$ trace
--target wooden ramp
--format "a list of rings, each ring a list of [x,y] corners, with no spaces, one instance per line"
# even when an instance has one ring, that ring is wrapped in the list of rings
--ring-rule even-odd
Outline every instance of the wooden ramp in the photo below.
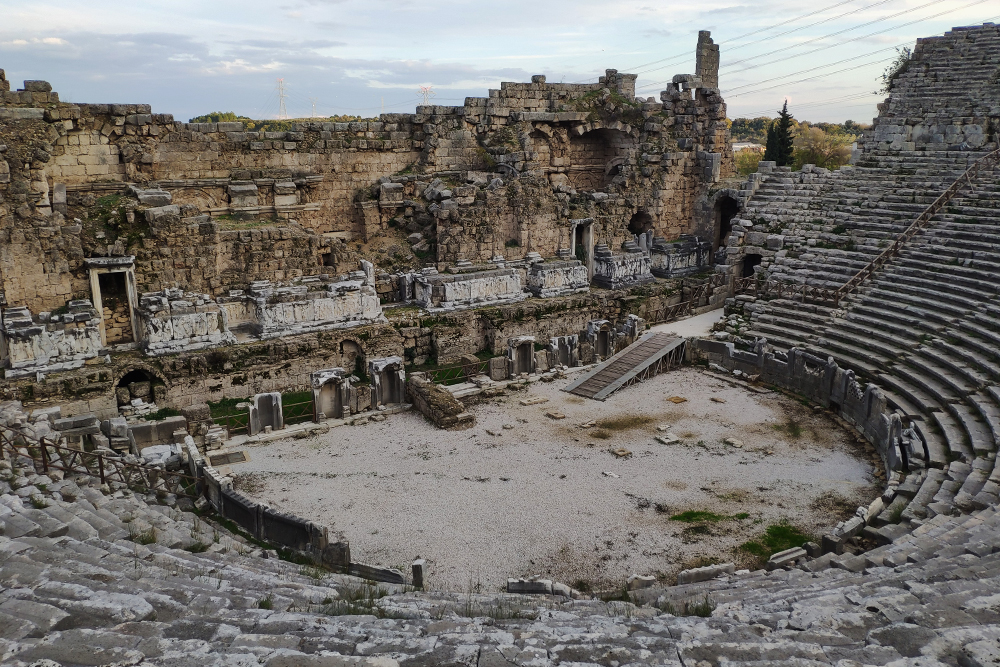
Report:
[[[580,396],[602,401],[619,389],[632,383],[646,379],[683,362],[685,339],[663,333],[647,333],[638,341],[612,357],[567,386],[564,391]]]

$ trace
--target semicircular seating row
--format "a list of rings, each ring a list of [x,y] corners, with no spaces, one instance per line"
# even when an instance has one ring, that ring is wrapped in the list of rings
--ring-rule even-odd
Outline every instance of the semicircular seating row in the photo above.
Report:
[[[639,590],[636,603],[471,592],[417,592],[262,557],[261,549],[194,514],[154,504],[125,490],[106,496],[87,477],[57,481],[36,473],[29,462],[13,471],[0,465],[3,478],[18,481],[12,494],[8,481],[0,481],[0,664],[16,666],[52,664],[103,665],[321,667],[500,667],[504,665],[561,665],[802,667],[806,665],[925,667],[985,665],[1000,653],[1000,614],[994,601],[1000,585],[1000,515],[993,507],[970,517],[937,516],[913,532],[911,540],[837,562],[841,566],[813,572],[808,561],[801,569],[753,572],[685,586]],[[717,608],[709,619],[685,614],[686,605],[708,601]]]

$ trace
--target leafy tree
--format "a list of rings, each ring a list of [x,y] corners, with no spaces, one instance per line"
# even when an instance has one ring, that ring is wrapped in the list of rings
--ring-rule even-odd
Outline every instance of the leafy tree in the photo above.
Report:
[[[881,76],[882,85],[875,93],[880,94],[888,95],[890,92],[896,78],[905,72],[908,66],[912,53],[910,47],[904,47],[900,48],[896,48],[896,58],[886,67]]]
[[[760,161],[763,157],[763,153],[758,150],[749,149],[745,149],[735,153],[735,161],[738,174],[745,176],[756,172]]]
[[[733,141],[749,141],[761,144],[764,144],[767,130],[772,120],[770,117],[759,117],[755,118],[737,118],[732,120],[731,129],[731,133]]]
[[[851,154],[851,145],[856,137],[846,134],[828,133],[819,127],[803,126],[794,140],[795,150],[794,155],[796,168],[800,169],[804,164],[813,164],[819,167],[834,169],[841,167],[849,162]]]
[[[764,160],[774,161],[777,166],[788,166],[792,164],[794,151],[793,126],[794,120],[787,109],[787,99],[779,112],[779,116],[768,129],[768,137]]]

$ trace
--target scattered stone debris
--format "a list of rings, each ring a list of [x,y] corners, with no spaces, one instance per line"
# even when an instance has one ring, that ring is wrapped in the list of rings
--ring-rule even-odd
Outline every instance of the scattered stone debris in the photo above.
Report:
[[[741,449],[744,445],[743,441],[740,440],[733,437],[727,437],[723,440],[724,444],[732,446],[732,447]]]
[[[512,424],[503,424],[501,429],[508,430],[512,430],[516,427]]]
[[[552,410],[545,413],[546,416],[552,419],[557,420],[565,419],[566,415],[556,410]]]
[[[671,433],[667,433],[662,436],[655,436],[655,440],[665,445],[676,444],[674,443],[680,442],[680,438],[675,435]]]
[[[602,475],[606,477],[615,478],[615,479],[619,478],[619,475],[615,473],[607,471],[602,471]]]
[[[625,448],[619,448],[610,450],[613,455],[619,458],[629,458],[632,456],[632,452]]]
[[[549,398],[540,396],[523,399],[519,401],[522,406],[531,406],[546,403],[549,401]]]
[[[666,432],[670,430],[672,426],[668,425],[660,425],[656,427],[657,431],[662,432]]]
[[[709,399],[713,402],[722,404],[726,403],[726,400],[720,397],[718,397],[714,396]]]
[[[595,427],[598,423],[594,420],[592,420],[585,423],[579,425],[580,428],[587,429]]]
[[[665,399],[675,404],[680,404],[688,401],[688,399],[678,396],[673,396]]]

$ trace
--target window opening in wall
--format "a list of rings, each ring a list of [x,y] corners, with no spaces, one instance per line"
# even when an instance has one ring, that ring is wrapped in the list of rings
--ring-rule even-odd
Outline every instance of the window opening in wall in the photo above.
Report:
[[[334,267],[335,263],[334,256],[332,252],[328,252],[321,254],[322,266],[329,267]]]
[[[759,254],[747,254],[744,258],[742,274],[742,277],[747,278],[754,276],[754,269],[762,263],[762,256]]]
[[[584,233],[584,225],[577,225],[575,229],[574,236],[575,255],[578,260],[585,264],[587,263],[588,251],[585,246]]]
[[[126,284],[126,274],[123,272],[102,273],[98,277],[103,314],[106,343],[110,345],[128,343],[133,342],[133,335],[130,309]]]
[[[732,230],[732,220],[736,217],[739,207],[737,202],[732,197],[724,196],[718,199],[715,205],[715,226],[716,232],[714,241],[713,250],[718,250],[725,242]]]

